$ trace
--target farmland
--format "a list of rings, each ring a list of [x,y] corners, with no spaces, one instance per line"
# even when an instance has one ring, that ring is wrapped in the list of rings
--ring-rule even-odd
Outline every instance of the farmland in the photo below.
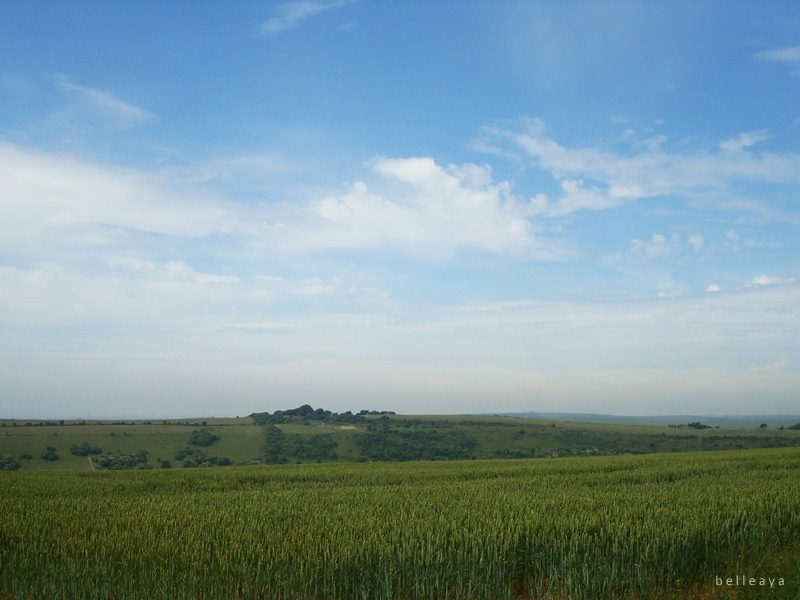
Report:
[[[90,472],[26,470],[0,474],[0,597],[17,598],[510,598],[796,598],[800,590],[800,449],[782,449],[546,459],[279,465],[219,468]],[[764,579],[764,585],[734,586],[716,582],[742,575]]]
[[[798,421],[789,419],[781,426],[737,428],[711,427],[700,423],[648,424],[605,424],[494,416],[420,416],[387,414],[339,414],[307,407],[273,413],[254,413],[248,417],[144,421],[46,421],[0,420],[0,457],[7,457],[8,465],[25,470],[91,470],[95,468],[152,468],[194,466],[293,463],[526,458],[544,458],[795,447],[800,446],[800,430],[790,428]],[[75,448],[93,449],[92,454]]]

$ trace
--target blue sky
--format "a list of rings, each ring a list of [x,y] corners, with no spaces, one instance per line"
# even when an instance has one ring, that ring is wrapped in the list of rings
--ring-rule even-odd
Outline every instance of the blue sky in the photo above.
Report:
[[[40,418],[240,415],[309,403],[334,410],[385,409],[408,413],[559,411],[630,414],[755,414],[796,412],[800,389],[800,11],[794,2],[405,2],[299,0],[287,2],[5,2],[0,5],[0,416]]]

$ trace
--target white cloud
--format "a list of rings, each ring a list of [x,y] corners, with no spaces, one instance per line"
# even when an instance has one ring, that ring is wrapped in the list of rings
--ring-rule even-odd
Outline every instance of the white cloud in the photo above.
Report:
[[[719,285],[715,284],[710,284],[706,289],[707,292],[713,293],[721,291],[721,289]]]
[[[377,179],[368,185],[358,180],[346,189],[321,196],[318,191],[307,191],[290,203],[229,201],[225,196],[227,167],[220,172],[217,162],[190,170],[160,170],[124,169],[91,163],[66,154],[48,154],[0,142],[0,217],[5,231],[0,248],[10,254],[45,257],[97,246],[134,250],[147,241],[142,235],[169,236],[185,240],[225,236],[230,243],[262,252],[319,251],[333,249],[394,248],[416,257],[443,258],[462,248],[532,258],[552,258],[560,254],[555,244],[537,238],[530,220],[536,211],[535,205],[515,195],[507,181],[495,182],[488,167],[469,164],[441,167],[429,158],[378,158],[368,165]]]
[[[110,272],[93,275],[51,264],[30,269],[0,267],[0,326],[22,334],[0,338],[0,380],[29,394],[62,390],[61,399],[98,406],[103,399],[109,415],[118,415],[131,388],[148,399],[166,399],[180,390],[212,406],[215,398],[237,396],[242,411],[253,410],[267,388],[272,396],[341,405],[345,411],[374,397],[391,398],[389,409],[417,412],[430,410],[432,398],[438,411],[481,410],[490,394],[502,389],[503,407],[529,404],[532,395],[553,406],[583,397],[621,412],[652,411],[654,406],[676,407],[674,397],[703,401],[707,411],[732,412],[735,402],[769,390],[772,410],[796,399],[797,373],[787,368],[780,379],[769,379],[760,367],[787,359],[796,364],[800,298],[798,285],[756,286],[726,293],[632,302],[516,300],[419,306],[315,303],[320,296],[338,299],[351,292],[347,282],[313,277],[298,279],[275,276],[238,277],[196,268],[181,261],[132,261],[110,265]],[[36,365],[35,373],[64,373],[47,384],[13,366],[27,360]],[[95,381],[110,382],[99,392],[91,388]],[[723,396],[726,404],[715,405],[710,398]],[[172,409],[192,412],[188,402]],[[640,405],[644,395],[654,404]]]
[[[758,52],[754,55],[757,60],[780,63],[789,66],[792,74],[800,74],[800,46],[791,46],[785,47],[775,48]]]
[[[756,286],[763,286],[780,285],[794,283],[795,280],[792,278],[778,277],[763,274],[753,278],[751,285]]]
[[[632,240],[630,252],[632,255],[647,259],[658,258],[665,258],[683,249],[683,244],[681,238],[678,234],[673,233],[668,240],[663,234],[653,234],[651,240],[647,241],[636,239]]]
[[[525,120],[520,128],[512,129],[495,127],[487,128],[476,147],[503,155],[521,152],[535,167],[548,171],[556,181],[560,182],[563,195],[542,205],[546,216],[561,216],[579,210],[601,210],[645,198],[673,195],[701,196],[713,191],[725,191],[740,182],[757,182],[765,184],[800,184],[800,155],[793,153],[776,153],[764,152],[757,154],[740,151],[765,139],[769,135],[763,131],[744,133],[735,138],[720,142],[717,148],[698,148],[692,151],[666,151],[662,142],[643,147],[638,145],[625,156],[599,147],[567,148],[546,136],[543,120]]]
[[[0,325],[31,327],[35,329],[77,324],[99,326],[141,327],[145,329],[184,328],[202,315],[211,315],[227,306],[242,288],[240,277],[197,271],[182,261],[159,263],[132,259],[125,264],[121,261],[113,262],[107,270],[77,269],[52,263],[42,263],[32,268],[0,267]]]
[[[310,203],[309,221],[287,226],[281,247],[300,250],[314,250],[344,248],[396,247],[418,256],[430,253],[447,255],[460,248],[465,248],[535,257],[545,254],[545,246],[537,241],[530,223],[531,206],[512,192],[509,182],[494,182],[489,168],[471,164],[442,167],[429,158],[379,158],[371,163],[372,170],[383,177],[371,187],[361,181],[354,183],[347,191]]]
[[[719,145],[720,149],[731,152],[738,152],[745,148],[749,147],[767,139],[770,137],[767,131],[756,131],[752,132],[746,132],[740,133],[737,137],[722,141]]]
[[[305,20],[322,12],[337,8],[352,3],[358,0],[293,0],[276,6],[274,10],[274,16],[263,23],[260,27],[262,34],[275,35],[298,26]]]
[[[792,364],[791,360],[787,358],[782,358],[772,363],[763,365],[755,366],[748,368],[748,371],[753,372],[772,372],[783,371],[789,368]]]
[[[702,235],[695,233],[689,235],[685,241],[678,233],[673,233],[668,237],[660,233],[656,233],[652,235],[650,240],[632,239],[629,253],[644,258],[652,258],[667,257],[681,252],[690,251],[696,253],[702,252],[705,246],[705,241]]]
[[[689,235],[687,242],[691,245],[693,251],[697,253],[702,251],[704,247],[705,241],[702,235],[698,233],[694,233]]]
[[[173,332],[180,337],[198,329],[209,331],[228,328],[236,324],[263,321],[262,312],[266,310],[274,322],[290,326],[298,319],[290,310],[287,314],[281,303],[285,301],[296,307],[321,297],[333,298],[358,296],[362,292],[343,289],[340,281],[316,277],[297,279],[266,275],[245,276],[200,270],[181,260],[160,262],[132,258],[108,260],[105,265],[80,268],[45,262],[30,268],[0,266],[0,327],[24,327],[43,329],[71,325],[134,328]]]
[[[3,233],[0,249],[10,254],[57,256],[67,248],[132,242],[126,238],[133,232],[191,238],[256,230],[247,207],[235,207],[207,189],[184,184],[163,173],[103,166],[87,162],[69,155],[43,153],[0,142],[0,217]]]
[[[285,296],[316,296],[337,294],[342,292],[341,280],[327,280],[317,277],[299,280],[293,280],[282,277],[260,275],[255,277],[255,281],[259,286],[259,296],[266,292],[271,295],[276,296],[280,295]]]
[[[94,89],[76,84],[68,76],[58,75],[54,78],[60,89],[78,97],[81,103],[112,123],[116,128],[123,129],[151,121],[156,120],[155,115],[144,109],[129,103],[120,100],[108,91]]]

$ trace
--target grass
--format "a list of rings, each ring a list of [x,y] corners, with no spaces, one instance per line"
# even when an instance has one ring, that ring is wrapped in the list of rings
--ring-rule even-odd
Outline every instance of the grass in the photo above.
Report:
[[[172,459],[177,451],[187,447],[192,431],[201,427],[193,424],[187,425],[160,422],[149,424],[128,421],[126,425],[114,424],[73,424],[42,426],[0,427],[0,455],[7,454],[18,457],[28,453],[33,459],[21,459],[22,469],[90,470],[88,459],[84,456],[75,456],[70,453],[70,447],[86,442],[101,448],[104,453],[132,453],[147,450],[153,463],[159,458]],[[220,441],[213,446],[214,454],[230,457],[234,463],[244,463],[258,457],[263,440],[262,430],[248,419],[247,423],[239,424],[209,419],[207,429],[220,436]],[[41,460],[40,456],[47,446],[55,447],[60,458],[56,461]]]

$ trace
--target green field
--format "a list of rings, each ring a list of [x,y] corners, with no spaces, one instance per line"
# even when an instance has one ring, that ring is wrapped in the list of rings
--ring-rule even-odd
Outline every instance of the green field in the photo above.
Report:
[[[283,465],[115,472],[27,471],[0,473],[0,598],[136,598],[427,599],[778,598],[800,598],[800,448],[721,452],[512,460]],[[726,585],[727,578],[752,577],[755,585]]]
[[[157,421],[48,421],[0,420],[0,457],[6,457],[3,464],[22,469],[92,470],[114,462],[115,466],[125,466],[123,462],[110,459],[135,455],[142,458],[128,467],[149,468],[193,466],[204,464],[249,465],[259,463],[294,463],[527,458],[665,453],[710,450],[762,449],[800,446],[800,430],[790,429],[791,420],[781,429],[774,426],[748,429],[693,428],[682,422],[678,426],[638,424],[606,424],[555,421],[510,417],[472,416],[411,416],[388,414],[342,415],[308,408],[304,414],[293,414],[301,409],[272,414],[259,412],[249,417],[222,419],[197,419]],[[192,445],[192,435],[199,430],[215,438],[209,446]],[[90,456],[73,454],[72,448],[85,444],[101,451]]]
[[[102,449],[102,454],[133,453],[145,450],[148,454],[150,463],[158,467],[158,459],[163,458],[173,461],[176,453],[188,446],[192,431],[204,428],[202,422],[208,423],[205,428],[219,435],[220,440],[213,445],[213,454],[230,457],[234,464],[243,464],[258,458],[264,441],[263,431],[248,418],[236,419],[194,419],[183,421],[138,421],[90,423],[70,422],[42,425],[37,422],[19,421],[16,427],[8,420],[0,422],[0,456],[9,455],[18,458],[22,469],[49,469],[92,470],[87,456],[75,456],[70,451],[71,446],[86,443]],[[55,448],[59,459],[53,461],[42,459],[41,455],[48,447]],[[32,458],[19,458],[26,454]]]

